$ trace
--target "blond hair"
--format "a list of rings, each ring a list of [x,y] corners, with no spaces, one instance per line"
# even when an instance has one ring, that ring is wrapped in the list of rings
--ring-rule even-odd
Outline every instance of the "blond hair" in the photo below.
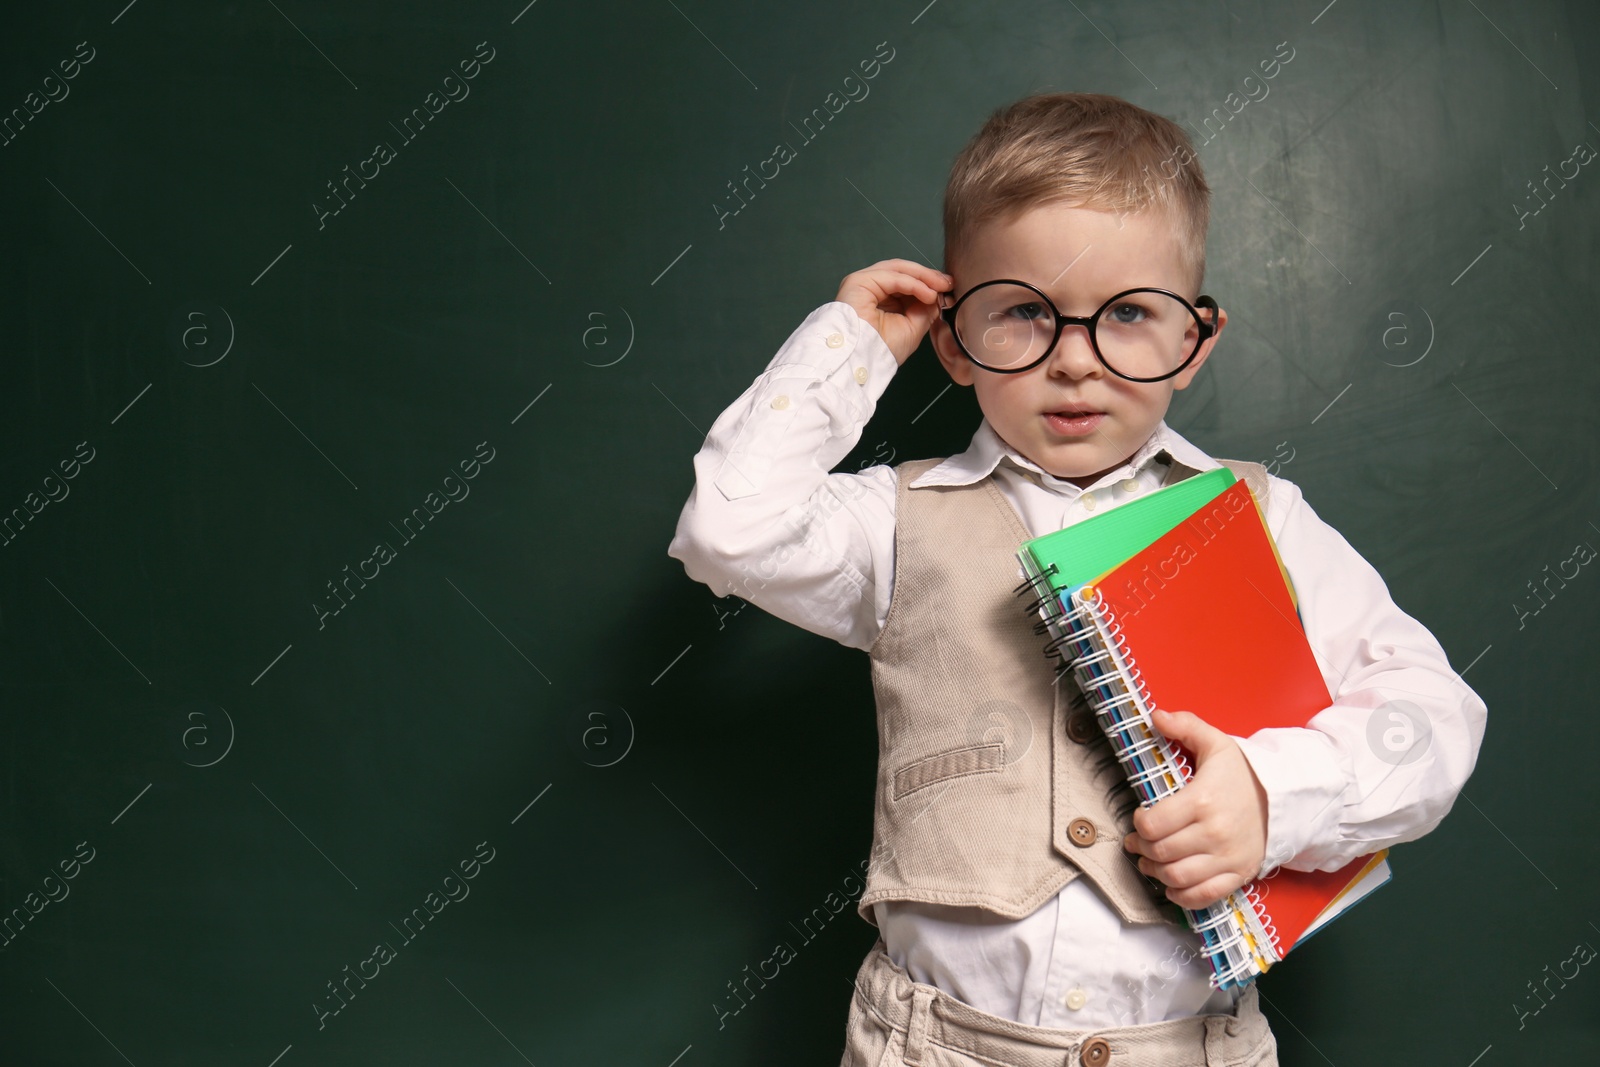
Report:
[[[1114,96],[1089,93],[1054,93],[1029,96],[993,113],[953,162],[944,197],[945,270],[952,271],[979,227],[991,221],[1011,219],[1028,210],[1051,202],[1128,214],[1152,207],[1169,213],[1178,222],[1180,255],[1196,296],[1204,274],[1210,191],[1189,137],[1176,123]]]

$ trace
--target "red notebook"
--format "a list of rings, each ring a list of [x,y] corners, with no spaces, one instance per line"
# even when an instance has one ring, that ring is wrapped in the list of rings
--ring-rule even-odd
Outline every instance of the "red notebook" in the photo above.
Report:
[[[1333,703],[1304,633],[1290,583],[1258,505],[1245,482],[1240,480],[1148,547],[1100,577],[1079,593],[1118,640],[1152,707],[1190,711],[1223,732],[1244,738],[1265,727],[1300,727]],[[1282,869],[1240,891],[1251,899],[1280,959],[1306,934],[1387,879],[1386,850],[1356,859],[1336,872],[1305,872]],[[1169,740],[1191,769],[1196,765],[1193,754]]]

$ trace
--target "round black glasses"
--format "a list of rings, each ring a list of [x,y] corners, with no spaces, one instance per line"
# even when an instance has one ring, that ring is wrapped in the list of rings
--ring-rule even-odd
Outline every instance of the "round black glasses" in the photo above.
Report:
[[[1091,317],[1064,316],[1041,290],[1028,283],[1009,278],[983,282],[946,307],[949,294],[940,294],[941,313],[965,356],[983,368],[1000,373],[1022,373],[1041,364],[1053,350],[1067,324],[1084,326],[1098,361],[1119,378],[1142,383],[1162,381],[1183,371],[1193,360],[1202,344],[1215,333],[1218,306],[1212,297],[1200,295],[1195,304],[1212,312],[1209,324],[1187,300],[1172,291],[1147,286],[1126,290],[1107,299]],[[1193,343],[1185,340],[1194,331]]]

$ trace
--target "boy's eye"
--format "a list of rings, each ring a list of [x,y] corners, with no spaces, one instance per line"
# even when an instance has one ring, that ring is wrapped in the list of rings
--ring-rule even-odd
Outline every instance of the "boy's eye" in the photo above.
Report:
[[[1106,316],[1110,321],[1120,324],[1131,324],[1141,321],[1145,316],[1145,309],[1134,303],[1123,303],[1107,309]]]
[[[1012,308],[1010,314],[1013,317],[1026,320],[1030,320],[1049,317],[1049,313],[1042,303],[1036,301],[1017,305]]]

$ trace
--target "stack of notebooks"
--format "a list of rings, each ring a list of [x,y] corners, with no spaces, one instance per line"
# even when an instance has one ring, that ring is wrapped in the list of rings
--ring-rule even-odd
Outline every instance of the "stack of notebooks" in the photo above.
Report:
[[[1244,738],[1263,728],[1300,727],[1333,703],[1305,636],[1295,593],[1254,495],[1224,467],[1181,481],[1049,535],[1027,541],[1016,551],[1026,577],[1016,593],[1033,597],[1025,609],[1041,618],[1034,630],[1052,637],[1043,651],[1060,661],[1057,675],[1072,671],[1142,806],[1149,807],[1184,786],[1194,772],[1191,754],[1155,730],[1151,710],[1190,711],[1225,733]],[[1183,909],[1189,925],[1201,935],[1215,988],[1242,986],[1283,958],[1289,950],[1390,878],[1386,848],[1331,872],[1303,872],[1282,868],[1204,909]]]

